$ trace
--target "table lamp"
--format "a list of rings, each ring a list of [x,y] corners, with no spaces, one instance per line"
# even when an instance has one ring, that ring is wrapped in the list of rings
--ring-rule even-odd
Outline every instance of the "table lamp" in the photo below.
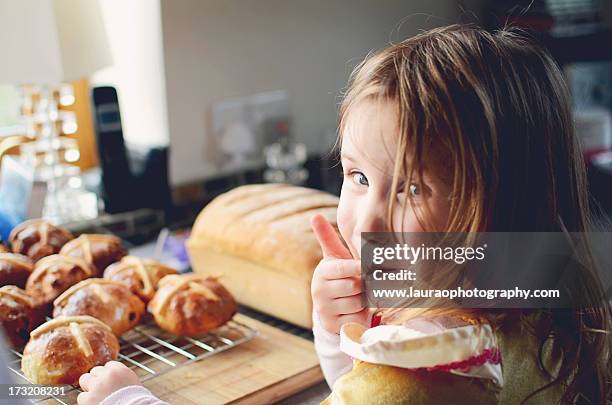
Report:
[[[84,196],[90,203],[92,195],[83,191],[78,167],[70,164],[79,158],[78,147],[73,139],[63,136],[76,131],[76,118],[72,112],[64,111],[60,107],[74,103],[72,87],[68,82],[85,78],[98,70],[111,64],[112,60],[98,0],[0,0],[0,83],[12,84],[20,86],[22,97],[21,112],[28,142],[21,145],[20,161],[26,166],[33,169],[37,180],[46,182],[47,187],[42,216],[56,223],[63,223],[86,218],[91,215],[91,209],[83,211]]]

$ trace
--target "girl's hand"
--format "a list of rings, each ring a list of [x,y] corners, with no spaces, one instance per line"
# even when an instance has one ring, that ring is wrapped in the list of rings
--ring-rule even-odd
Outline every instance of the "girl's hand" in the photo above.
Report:
[[[77,396],[77,403],[80,405],[97,405],[101,402],[108,396],[119,389],[132,385],[140,385],[140,381],[138,377],[135,373],[122,363],[115,361],[109,361],[103,366],[97,366],[91,369],[90,372],[82,375],[79,380],[79,384],[84,391]]]
[[[353,258],[348,250],[343,244],[333,227],[321,214],[314,216],[311,220],[311,225],[321,247],[323,258],[314,271],[311,287],[313,305],[324,329],[337,334],[344,323],[355,322],[366,325],[367,319],[367,310],[362,304],[361,269],[360,260]]]

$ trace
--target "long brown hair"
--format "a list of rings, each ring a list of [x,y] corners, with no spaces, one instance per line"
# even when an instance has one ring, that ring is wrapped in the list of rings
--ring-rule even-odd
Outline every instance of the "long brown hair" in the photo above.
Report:
[[[588,232],[592,228],[583,158],[573,127],[569,93],[559,68],[549,54],[523,33],[513,27],[491,32],[469,25],[454,25],[427,31],[369,56],[354,70],[340,109],[339,144],[349,115],[356,104],[368,98],[394,102],[399,120],[393,182],[388,205],[388,229],[395,232],[391,219],[400,182],[404,179],[405,196],[412,182],[421,184],[424,168],[438,167],[452,187],[450,210],[445,232],[504,232],[551,231]],[[605,403],[609,396],[610,344],[610,310],[594,297],[592,308],[586,311],[550,310],[548,327],[537,332],[543,343],[550,335],[563,356],[561,369],[548,385],[565,384],[564,401],[571,402],[580,396],[594,403]],[[426,212],[418,218],[424,229],[433,229]],[[599,285],[584,286],[595,295],[599,293]]]

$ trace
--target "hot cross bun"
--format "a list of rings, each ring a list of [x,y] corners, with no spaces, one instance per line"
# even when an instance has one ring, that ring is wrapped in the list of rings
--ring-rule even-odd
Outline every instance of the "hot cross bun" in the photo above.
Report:
[[[54,225],[43,219],[32,219],[22,223],[14,228],[11,232],[9,238],[13,253],[21,253],[31,258],[36,261],[46,256],[58,253],[66,243],[74,238],[72,234],[64,228]]]
[[[159,281],[166,275],[177,274],[176,270],[157,261],[150,259],[143,259],[132,256],[125,256],[122,260],[111,265],[104,270],[104,278],[120,282],[126,285],[146,303],[150,301],[157,290]]]
[[[119,343],[117,338],[112,332],[109,326],[90,316],[70,316],[55,318],[43,324],[31,332],[31,337],[24,349],[21,365],[23,373],[34,384],[69,384],[76,385],[80,376],[95,366],[104,364],[109,361],[117,358],[119,350]]]
[[[24,289],[27,280],[34,268],[34,262],[28,257],[20,254],[6,253],[0,253],[0,286],[9,285],[14,285]]]
[[[62,293],[70,287],[80,281],[93,276],[94,272],[93,268],[83,260],[79,258],[60,255],[52,255],[39,260],[36,264],[34,270],[26,282],[26,291],[31,295],[37,299],[43,304],[49,304]]]
[[[31,331],[37,326],[44,321],[44,314],[37,306],[35,300],[22,289],[12,285],[0,287],[0,323],[11,346],[18,348],[22,347],[28,341]]]
[[[148,309],[153,315],[159,327],[173,334],[183,336],[193,336],[206,333],[228,322],[237,311],[237,304],[233,297],[225,287],[217,281],[216,277],[191,274],[166,276],[160,281],[158,290],[148,305]]]
[[[90,315],[110,326],[114,334],[119,336],[138,324],[145,310],[143,302],[124,285],[118,282],[99,278],[93,278],[82,281],[68,289],[54,301],[53,317],[61,316]]]
[[[116,236],[103,234],[83,234],[68,243],[61,249],[60,253],[64,255],[81,258],[94,267],[97,276],[101,276],[105,268],[127,255],[127,251],[123,246],[120,239]]]

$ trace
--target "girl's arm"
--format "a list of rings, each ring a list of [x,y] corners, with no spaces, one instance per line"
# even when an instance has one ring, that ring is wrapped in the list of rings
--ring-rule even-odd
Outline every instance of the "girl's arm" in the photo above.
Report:
[[[99,405],[170,405],[162,401],[151,393],[148,389],[140,385],[132,385],[119,389],[121,390],[116,391],[105,398]]]
[[[329,332],[323,328],[315,310],[313,310],[313,330],[315,350],[319,359],[321,368],[326,381],[330,388],[338,378],[352,369],[352,359],[340,350],[339,346],[340,342],[340,338],[337,334]]]
[[[325,379],[330,388],[331,388],[337,379],[351,370],[353,366],[353,362],[351,357],[340,350],[340,335],[332,333],[324,329],[315,310],[313,310],[313,331],[315,347]],[[371,310],[367,320],[368,325],[371,323],[372,313]]]

